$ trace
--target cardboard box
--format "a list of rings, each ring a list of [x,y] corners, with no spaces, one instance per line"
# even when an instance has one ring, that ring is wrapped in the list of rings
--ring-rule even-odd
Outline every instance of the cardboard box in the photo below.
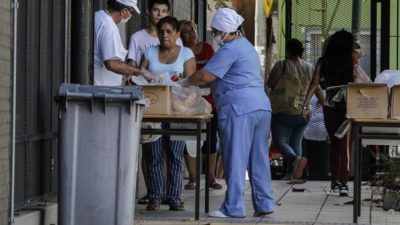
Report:
[[[367,119],[387,119],[388,113],[388,89],[386,84],[374,84],[370,83],[366,84],[354,83],[350,83],[347,88],[347,113],[348,117],[352,118]]]
[[[390,109],[390,118],[400,120],[400,85],[393,85],[391,89]]]
[[[149,107],[144,109],[143,114],[152,115],[167,115],[171,114],[171,87],[169,86],[154,85],[150,85],[148,86],[142,86],[144,91],[144,96],[150,100],[150,105]]]

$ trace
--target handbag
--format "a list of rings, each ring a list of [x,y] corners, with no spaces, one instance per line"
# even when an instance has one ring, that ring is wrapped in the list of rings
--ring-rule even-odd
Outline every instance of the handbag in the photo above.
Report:
[[[283,62],[283,68],[278,80],[275,85],[270,92],[269,98],[271,102],[272,110],[273,113],[278,113],[282,112],[291,113],[299,113],[299,104],[301,94],[300,92],[301,82],[299,78],[299,74],[295,71],[287,71],[287,63],[285,59]]]

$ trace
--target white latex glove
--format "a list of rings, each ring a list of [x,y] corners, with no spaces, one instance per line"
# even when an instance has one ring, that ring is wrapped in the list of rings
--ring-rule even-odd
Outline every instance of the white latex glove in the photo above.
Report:
[[[152,81],[156,83],[160,83],[160,79],[159,76],[154,75],[150,73],[147,69],[142,68],[141,70],[141,74],[144,78],[150,82]]]
[[[186,87],[190,86],[189,83],[189,82],[188,78],[185,78],[181,79],[175,82],[181,85],[182,87]]]

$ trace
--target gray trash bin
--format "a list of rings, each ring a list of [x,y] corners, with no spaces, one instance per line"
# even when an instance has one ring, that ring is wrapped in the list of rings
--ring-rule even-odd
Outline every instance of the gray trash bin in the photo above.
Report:
[[[142,88],[133,86],[127,87],[107,87],[71,84],[61,84],[57,98],[59,103],[60,129],[60,149],[59,217],[59,225],[132,225],[134,221],[134,204],[136,184],[137,164],[142,109],[145,104]]]

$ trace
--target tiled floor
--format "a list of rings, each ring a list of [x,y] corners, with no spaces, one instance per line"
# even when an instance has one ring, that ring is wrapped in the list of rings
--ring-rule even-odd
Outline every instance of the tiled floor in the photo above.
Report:
[[[331,195],[327,195],[327,190],[329,190],[330,182],[326,181],[309,181],[303,184],[288,184],[284,181],[273,181],[273,188],[275,197],[277,201],[276,211],[272,214],[264,217],[253,217],[253,213],[250,188],[248,186],[245,197],[246,201],[247,217],[242,219],[222,219],[208,218],[204,211],[204,204],[201,205],[200,221],[194,221],[194,191],[183,191],[183,196],[186,211],[182,212],[172,212],[168,211],[168,206],[161,206],[161,209],[155,212],[146,212],[144,205],[136,205],[135,220],[135,224],[139,225],[152,224],[168,225],[205,224],[215,225],[234,224],[329,224],[352,224],[352,218],[353,206],[349,202],[353,199],[350,197],[342,197]],[[382,203],[374,203],[371,205],[370,201],[363,201],[361,212],[361,217],[359,217],[359,224],[390,225],[400,225],[400,212],[396,212],[392,214],[382,209]],[[225,190],[210,190],[210,210],[218,209],[219,204],[223,201]],[[362,200],[371,198],[372,187],[363,184],[362,191]],[[298,188],[304,188],[305,192],[292,192],[293,187]],[[202,189],[201,195],[201,199],[204,199],[204,189]],[[378,194],[374,194],[374,198],[378,198]],[[352,183],[349,183],[352,191]],[[374,193],[378,191],[374,190]]]

